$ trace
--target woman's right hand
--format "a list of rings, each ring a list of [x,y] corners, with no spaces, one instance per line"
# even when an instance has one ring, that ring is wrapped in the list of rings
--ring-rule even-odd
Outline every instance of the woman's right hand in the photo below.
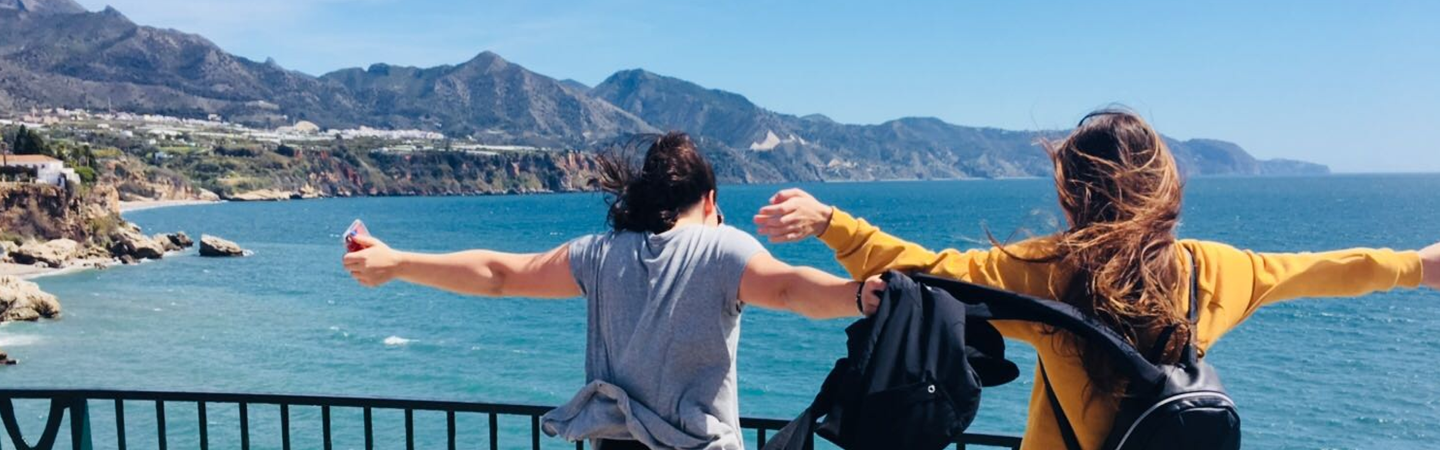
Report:
[[[391,281],[398,275],[399,267],[404,259],[402,253],[392,249],[381,241],[369,235],[361,235],[351,238],[364,249],[346,254],[343,258],[343,265],[353,278],[365,287],[377,287]]]
[[[1440,290],[1440,243],[1438,243],[1419,251],[1422,261],[1423,284],[1433,289]]]
[[[833,213],[833,207],[822,203],[803,190],[793,188],[780,191],[770,199],[770,205],[760,209],[754,219],[759,234],[767,236],[772,243],[794,242],[806,238],[823,234],[828,227]]]
[[[866,316],[871,316],[877,312],[882,300],[882,296],[887,289],[887,285],[880,275],[875,275],[864,281],[861,290],[860,307],[862,313]]]

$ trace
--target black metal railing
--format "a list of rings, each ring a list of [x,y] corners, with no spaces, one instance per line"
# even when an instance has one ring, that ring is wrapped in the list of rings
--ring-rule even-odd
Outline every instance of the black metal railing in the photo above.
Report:
[[[70,448],[74,450],[93,450],[89,405],[94,402],[114,402],[116,449],[127,449],[126,402],[154,403],[155,434],[158,450],[168,450],[166,404],[190,404],[195,406],[199,449],[208,450],[210,443],[208,412],[216,404],[235,405],[238,416],[239,443],[242,450],[251,449],[250,405],[270,405],[279,407],[280,437],[282,450],[292,450],[290,407],[319,407],[323,450],[333,450],[332,408],[350,408],[363,410],[364,449],[375,449],[375,440],[373,410],[396,410],[404,412],[405,449],[416,449],[415,412],[444,412],[446,419],[446,449],[457,449],[457,414],[478,414],[488,418],[488,449],[500,449],[499,416],[521,416],[529,418],[530,448],[541,449],[540,417],[553,408],[543,406],[468,402],[323,396],[182,392],[87,390],[0,389],[0,418],[11,445],[0,448],[51,450],[56,445],[62,430],[62,418],[68,414]],[[49,400],[49,409],[39,438],[32,443],[25,438],[15,412],[14,400]],[[1019,449],[1021,441],[1019,437],[981,434],[966,434],[956,441],[957,448],[964,449],[971,445]],[[772,419],[741,418],[742,429],[755,430],[756,448],[763,447],[768,433],[782,428],[788,421]],[[584,450],[584,442],[575,442],[575,449]]]

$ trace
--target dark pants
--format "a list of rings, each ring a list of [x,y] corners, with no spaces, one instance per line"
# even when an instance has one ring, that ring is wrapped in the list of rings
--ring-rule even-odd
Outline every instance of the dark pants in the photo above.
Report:
[[[638,441],[630,440],[601,440],[596,450],[650,450],[650,449]]]

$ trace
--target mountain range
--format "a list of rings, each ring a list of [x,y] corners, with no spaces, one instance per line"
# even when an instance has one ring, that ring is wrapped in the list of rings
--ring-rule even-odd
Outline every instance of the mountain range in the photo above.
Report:
[[[135,24],[114,8],[91,13],[71,0],[0,0],[0,110],[16,111],[34,107],[66,107],[201,117],[216,113],[234,122],[267,127],[308,120],[327,128],[370,127],[426,129],[496,144],[518,144],[587,150],[636,134],[681,129],[695,136],[714,163],[722,181],[755,182],[1044,176],[1051,168],[1037,140],[1062,136],[1060,131],[1016,131],[955,125],[933,118],[902,118],[874,125],[841,124],[819,114],[798,116],[769,111],[740,95],[637,69],[618,72],[594,87],[533,72],[488,51],[458,65],[421,68],[381,64],[335,71],[318,77],[286,69],[271,61],[257,62],[228,53],[202,36]],[[1191,175],[1268,175],[1329,172],[1325,166],[1289,160],[1258,160],[1234,143],[1209,139],[1167,140],[1183,169]]]

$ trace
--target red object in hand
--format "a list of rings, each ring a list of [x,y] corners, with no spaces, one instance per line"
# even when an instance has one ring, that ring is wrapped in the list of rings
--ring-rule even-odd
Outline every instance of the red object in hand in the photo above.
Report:
[[[367,229],[363,222],[357,219],[350,226],[343,235],[343,241],[347,249],[347,253],[359,251],[365,248],[355,241],[355,236],[368,236],[369,234]]]

